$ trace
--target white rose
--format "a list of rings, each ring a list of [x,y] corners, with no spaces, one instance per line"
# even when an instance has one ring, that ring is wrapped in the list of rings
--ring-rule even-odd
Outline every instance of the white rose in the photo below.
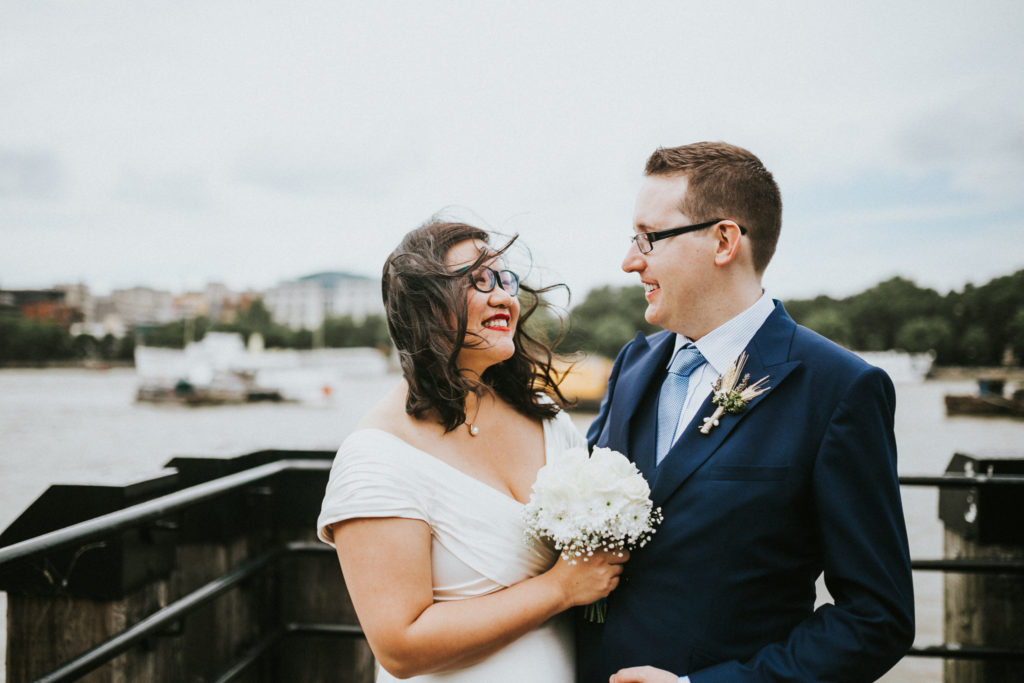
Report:
[[[622,496],[632,501],[648,500],[650,496],[650,489],[648,484],[641,474],[637,471],[636,476],[630,477],[622,481],[620,489]]]
[[[591,455],[591,459],[601,463],[603,467],[607,467],[620,478],[626,478],[639,473],[634,463],[630,461],[622,454],[616,451],[606,448],[595,448]]]

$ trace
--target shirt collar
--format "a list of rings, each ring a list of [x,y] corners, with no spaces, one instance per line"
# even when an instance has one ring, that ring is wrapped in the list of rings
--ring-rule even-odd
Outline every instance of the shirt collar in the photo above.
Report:
[[[673,354],[685,345],[693,344],[698,349],[715,372],[720,375],[736,360],[768,317],[775,309],[774,301],[763,291],[762,296],[749,308],[705,335],[695,342],[680,334],[675,335],[675,347]]]

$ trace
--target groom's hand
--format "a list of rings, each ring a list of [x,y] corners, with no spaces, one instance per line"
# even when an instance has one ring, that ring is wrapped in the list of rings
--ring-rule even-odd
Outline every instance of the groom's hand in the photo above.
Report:
[[[634,667],[622,669],[610,677],[609,683],[678,683],[679,677],[667,671],[648,666]]]

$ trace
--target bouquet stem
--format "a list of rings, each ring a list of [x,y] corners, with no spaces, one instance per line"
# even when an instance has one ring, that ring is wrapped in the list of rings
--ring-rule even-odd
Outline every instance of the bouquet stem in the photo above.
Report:
[[[607,612],[607,598],[602,598],[588,605],[584,609],[584,618],[591,623],[605,623]]]

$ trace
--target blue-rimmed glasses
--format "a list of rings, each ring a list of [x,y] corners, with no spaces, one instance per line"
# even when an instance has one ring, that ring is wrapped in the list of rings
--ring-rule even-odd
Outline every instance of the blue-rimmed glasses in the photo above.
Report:
[[[653,243],[659,240],[707,228],[725,220],[720,218],[692,225],[673,228],[660,231],[638,233],[633,235],[631,239],[641,254],[649,254],[653,249]],[[747,230],[742,226],[738,226],[742,234],[746,234]]]
[[[497,270],[484,266],[470,273],[470,279],[474,288],[483,293],[488,293],[494,290],[495,286],[500,283],[501,288],[512,297],[517,296],[519,289],[519,278],[517,274],[509,270]]]

